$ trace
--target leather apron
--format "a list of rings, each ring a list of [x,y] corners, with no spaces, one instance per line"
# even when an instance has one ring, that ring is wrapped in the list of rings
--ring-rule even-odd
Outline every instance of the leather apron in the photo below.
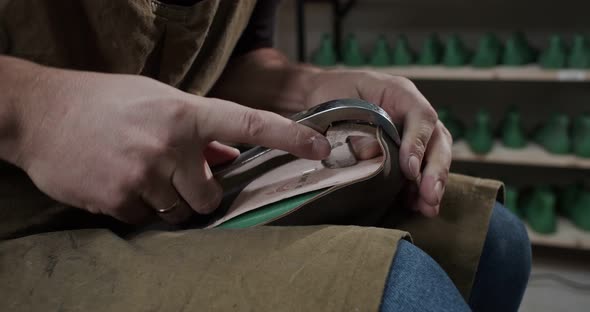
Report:
[[[399,240],[411,233],[414,243],[431,255],[446,271],[464,296],[468,297],[484,242],[492,208],[502,184],[494,181],[451,175],[439,217],[430,220],[396,208],[373,227],[345,226],[273,227],[265,226],[241,230],[190,230],[175,232],[150,231],[130,236],[134,229],[105,216],[96,216],[54,201],[39,191],[22,171],[0,162],[0,305],[4,311],[84,310],[89,311],[201,310],[214,311],[241,310],[378,311],[388,272]],[[254,8],[255,0],[205,0],[191,7],[172,6],[149,0],[0,0],[0,52],[50,66],[92,71],[146,75],[188,92],[204,96],[221,74]]]

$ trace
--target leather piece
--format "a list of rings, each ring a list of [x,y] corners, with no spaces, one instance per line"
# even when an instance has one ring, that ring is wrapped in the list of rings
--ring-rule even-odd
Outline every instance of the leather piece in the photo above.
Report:
[[[403,209],[399,207],[393,207],[398,193],[406,181],[399,167],[399,149],[393,141],[379,132],[378,140],[384,152],[384,164],[377,173],[365,180],[355,181],[346,185],[338,186],[332,188],[310,200],[287,215],[272,221],[270,225],[295,225],[328,224],[374,226],[392,209]]]

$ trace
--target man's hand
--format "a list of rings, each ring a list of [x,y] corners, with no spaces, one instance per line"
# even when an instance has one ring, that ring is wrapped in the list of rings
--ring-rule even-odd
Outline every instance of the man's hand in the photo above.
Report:
[[[326,157],[330,151],[329,143],[323,136],[312,130],[273,113],[247,108],[227,101],[190,95],[151,79],[139,76],[88,73],[44,68],[36,66],[35,82],[18,95],[23,104],[18,117],[21,131],[19,142],[10,158],[17,165],[24,169],[40,189],[56,200],[97,213],[106,214],[128,223],[139,223],[153,215],[157,209],[165,209],[179,203],[169,212],[159,214],[162,219],[172,223],[182,222],[195,212],[203,214],[212,212],[219,204],[222,192],[212,176],[209,166],[237,157],[238,151],[214,141],[238,142],[281,149],[304,158],[319,159]]]
[[[452,138],[449,132],[439,120],[434,109],[412,82],[405,78],[370,72],[341,70],[343,71],[326,71],[315,73],[309,83],[311,87],[305,100],[306,106],[312,106],[330,100],[344,98],[359,98],[380,106],[389,114],[395,123],[403,125],[403,135],[400,153],[400,166],[406,177],[415,182],[414,190],[410,190],[410,194],[418,194],[412,204],[414,209],[420,211],[426,216],[432,217],[438,214],[441,200],[443,196],[452,158],[451,152]],[[376,141],[372,140],[362,139],[354,142],[356,153],[362,157],[369,158],[376,156],[380,149]]]
[[[405,78],[365,71],[339,70],[328,71],[306,65],[293,64],[277,50],[268,48],[254,51],[232,61],[213,90],[217,96],[242,103],[249,106],[282,113],[286,115],[295,113],[330,100],[346,98],[359,98],[381,106],[397,124],[403,125],[403,135],[400,153],[400,166],[405,175],[414,182],[414,190],[410,189],[408,195],[417,194],[411,202],[414,209],[428,216],[434,216],[438,214],[450,168],[452,139],[450,134],[439,120],[434,109],[412,82]],[[375,141],[367,141],[363,139],[354,143],[359,156],[367,158],[375,156],[380,150]]]

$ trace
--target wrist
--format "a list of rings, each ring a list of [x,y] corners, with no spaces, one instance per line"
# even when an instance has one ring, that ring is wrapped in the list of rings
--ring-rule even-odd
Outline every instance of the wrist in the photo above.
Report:
[[[208,96],[221,98],[254,108],[272,111],[285,115],[292,114],[306,109],[308,91],[313,88],[312,81],[317,74],[324,70],[308,65],[291,63],[283,54],[274,49],[267,48],[257,50],[233,60],[228,66]]]
[[[39,86],[42,82],[44,78],[44,67],[30,62],[10,57],[0,56],[0,159],[22,168],[25,156],[25,146],[31,135],[38,115],[43,113],[39,111],[43,106],[34,103],[42,104],[43,98],[38,96]]]
[[[306,64],[298,64],[292,65],[288,71],[284,89],[282,101],[284,108],[290,111],[290,113],[296,113],[310,108],[310,107],[314,105],[307,100],[308,96],[316,86],[318,81],[325,70]]]

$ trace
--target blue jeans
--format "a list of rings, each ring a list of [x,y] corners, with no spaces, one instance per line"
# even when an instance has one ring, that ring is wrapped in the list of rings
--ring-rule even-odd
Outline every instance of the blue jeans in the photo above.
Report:
[[[381,305],[381,312],[399,311],[517,311],[523,296],[527,284],[531,266],[531,248],[527,233],[521,221],[514,215],[500,204],[496,202],[492,215],[470,298],[466,302],[443,269],[429,256],[420,249],[407,241],[401,241],[390,270]]]

